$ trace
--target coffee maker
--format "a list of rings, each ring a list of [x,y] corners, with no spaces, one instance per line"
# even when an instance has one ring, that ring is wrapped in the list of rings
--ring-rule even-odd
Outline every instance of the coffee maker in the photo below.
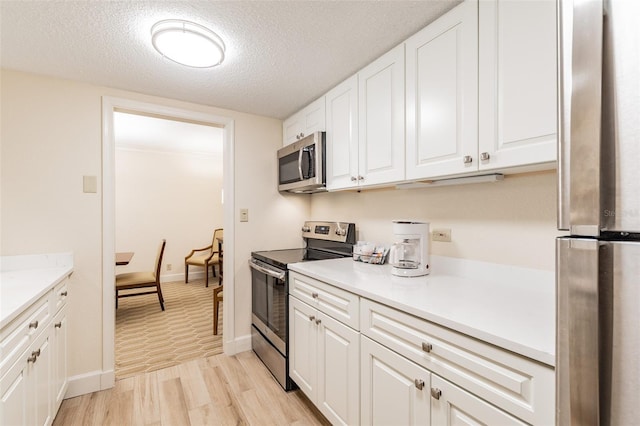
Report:
[[[390,263],[392,267],[391,273],[396,276],[409,277],[423,276],[429,274],[429,223],[410,221],[399,221],[393,221],[394,244],[391,246],[390,255]]]

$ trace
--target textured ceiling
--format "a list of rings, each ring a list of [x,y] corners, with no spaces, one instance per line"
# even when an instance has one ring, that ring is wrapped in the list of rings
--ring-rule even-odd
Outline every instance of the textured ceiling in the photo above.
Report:
[[[36,73],[73,80],[278,118],[285,118],[310,102],[453,7],[459,0],[385,1],[119,1],[0,1],[0,65],[4,68]],[[152,47],[149,35],[151,26],[160,19],[188,19],[206,26],[223,37],[227,48],[225,61],[221,66],[209,69],[196,69],[184,67],[162,58]]]

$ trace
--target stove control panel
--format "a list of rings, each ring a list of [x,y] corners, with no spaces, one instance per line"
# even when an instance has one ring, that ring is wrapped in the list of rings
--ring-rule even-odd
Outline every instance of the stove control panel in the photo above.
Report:
[[[355,244],[355,224],[346,222],[332,222],[306,221],[302,228],[302,236],[306,239],[316,239],[340,242],[351,244]]]

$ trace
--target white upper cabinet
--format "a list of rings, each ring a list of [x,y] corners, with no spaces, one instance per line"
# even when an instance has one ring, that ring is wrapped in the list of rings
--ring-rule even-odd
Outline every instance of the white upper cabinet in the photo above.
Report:
[[[370,186],[404,180],[405,117],[404,112],[405,84],[405,58],[404,43],[379,58],[358,73],[359,119],[359,137],[358,170],[357,183],[361,186]]]
[[[557,90],[556,77],[556,2],[548,0],[540,1],[525,1],[489,0],[479,2],[479,151],[481,158],[479,168],[483,170],[556,161],[557,156],[556,105]]]
[[[463,173],[477,170],[478,112],[478,3],[474,0],[467,0],[406,41],[406,176],[407,180]]]
[[[283,123],[283,146],[289,145],[305,136],[317,131],[325,131],[325,97],[323,96],[287,119]]]
[[[404,45],[400,45],[370,64],[354,76],[337,86],[326,95],[327,133],[327,190],[337,190],[380,185],[404,180],[404,122],[405,70]]]
[[[357,185],[356,179],[358,172],[358,80],[356,74],[330,91],[326,96],[326,177],[328,190],[342,189]]]

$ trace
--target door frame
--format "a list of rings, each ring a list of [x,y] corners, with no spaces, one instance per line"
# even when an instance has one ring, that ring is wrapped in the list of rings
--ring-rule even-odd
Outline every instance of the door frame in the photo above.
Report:
[[[225,282],[234,284],[234,223],[233,219],[234,205],[234,157],[235,123],[232,118],[191,110],[171,107],[122,98],[103,96],[102,101],[102,297],[103,301],[102,328],[102,371],[100,389],[106,389],[115,385],[115,292],[114,288],[115,278],[115,151],[114,112],[119,111],[154,115],[167,118],[209,124],[223,128],[223,227],[225,231]],[[223,303],[223,350],[226,354],[234,349],[234,285],[226,285]]]

